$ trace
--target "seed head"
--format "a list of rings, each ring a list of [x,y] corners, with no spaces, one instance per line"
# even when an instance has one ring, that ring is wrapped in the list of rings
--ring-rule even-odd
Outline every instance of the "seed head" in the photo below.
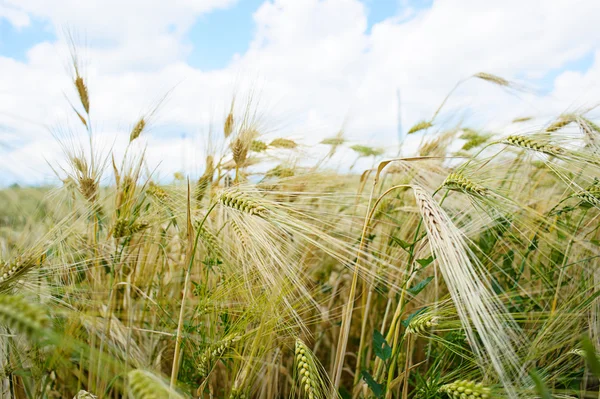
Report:
[[[89,114],[90,106],[89,98],[88,89],[82,77],[77,74],[74,83],[82,105],[86,113]]]
[[[468,179],[459,173],[451,173],[446,179],[442,186],[451,190],[461,191],[478,196],[484,197],[488,193],[488,189],[477,184]]]
[[[128,393],[132,399],[162,399],[167,398],[182,399],[182,396],[170,389],[168,385],[160,378],[148,371],[138,369],[128,372]]]
[[[484,387],[482,383],[468,380],[459,380],[449,384],[445,384],[439,388],[439,392],[445,393],[452,398],[463,399],[487,399],[491,398],[491,389],[487,387]]]
[[[289,139],[281,138],[275,138],[269,145],[269,146],[277,148],[289,149],[293,149],[297,147],[297,143]]]
[[[576,118],[575,116],[571,114],[564,114],[566,115],[561,115],[558,119],[546,128],[547,133],[548,132],[554,132],[566,126],[577,119]]]
[[[89,392],[84,390],[80,390],[74,398],[75,399],[97,399],[98,397]]]
[[[265,176],[268,177],[273,177],[284,178],[291,177],[295,175],[295,173],[294,169],[289,168],[282,165],[279,165],[274,168],[266,172]]]
[[[256,152],[262,152],[266,150],[267,148],[267,144],[262,141],[258,140],[254,140],[251,142],[250,149],[251,151]]]
[[[306,397],[311,398],[320,397],[322,393],[320,390],[319,375],[319,371],[314,361],[312,353],[300,339],[297,338],[295,348],[296,368],[298,373],[298,377],[301,389]]]
[[[133,128],[130,134],[130,142],[131,142],[138,138],[143,131],[146,125],[146,120],[142,117],[136,124]]]
[[[600,206],[600,182],[596,180],[592,185],[588,186],[585,190],[577,193],[576,195],[591,206]]]
[[[237,167],[243,167],[247,158],[249,147],[248,142],[242,137],[238,137],[231,143],[231,148],[234,161]]]
[[[495,84],[506,87],[510,86],[510,82],[507,80],[501,77],[491,74],[483,72],[481,72],[474,75],[472,76]]]
[[[232,112],[231,110],[226,118],[224,125],[224,133],[225,139],[229,137],[233,131],[234,124],[234,120],[233,111]]]
[[[91,202],[95,202],[97,196],[98,188],[98,184],[93,178],[89,177],[80,177],[79,180],[79,189],[81,193],[87,200]]]
[[[407,133],[407,134],[411,134],[419,132],[419,131],[427,129],[433,126],[433,123],[429,121],[420,121],[409,129]]]
[[[49,331],[50,324],[50,320],[43,308],[17,295],[0,295],[0,324],[15,330],[31,338],[41,339],[45,337]]]
[[[516,135],[511,135],[501,141],[502,143],[513,146],[521,148],[528,149],[539,152],[554,156],[563,154],[564,150],[560,147],[543,142],[539,142],[533,139],[524,136]]]
[[[512,123],[520,123],[529,121],[533,119],[533,118],[529,116],[524,116],[526,117],[518,117],[512,120]]]
[[[159,200],[164,200],[166,199],[168,195],[166,191],[159,186],[154,183],[155,182],[150,182],[146,191],[149,195],[156,197]]]
[[[40,264],[30,257],[25,257],[23,258],[18,258],[10,262],[6,262],[0,261],[0,291],[5,291],[11,287],[11,285],[16,279],[35,267]]]
[[[406,334],[424,335],[429,330],[434,327],[439,325],[439,319],[437,315],[433,312],[426,312],[413,317],[406,330]]]
[[[219,199],[222,205],[226,206],[251,215],[263,216],[267,211],[265,207],[259,203],[259,201],[247,194],[237,189],[230,189],[222,192]]]
[[[233,345],[233,344],[241,339],[241,335],[236,333],[207,348],[204,353],[199,362],[198,367],[199,374],[203,377],[207,377],[211,370],[213,366],[215,361],[222,357]]]

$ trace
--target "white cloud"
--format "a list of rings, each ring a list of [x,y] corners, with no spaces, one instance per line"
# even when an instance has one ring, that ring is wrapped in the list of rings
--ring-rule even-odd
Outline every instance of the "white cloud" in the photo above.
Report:
[[[21,28],[29,26],[30,22],[30,19],[27,13],[21,10],[10,7],[0,2],[0,20],[5,19],[12,25],[17,28]]]
[[[185,63],[189,50],[185,35],[198,16],[215,8],[231,6],[233,2],[213,1],[75,1],[13,0],[12,7],[33,17],[50,19],[56,27],[68,26],[90,39],[85,57],[92,96],[93,118],[98,131],[119,129],[125,137],[134,120],[154,105],[166,91],[176,86],[154,122],[157,128],[148,143],[153,162],[163,155],[162,171],[180,168],[181,132],[206,132],[209,121],[220,122],[232,94],[255,88],[267,110],[266,127],[310,144],[344,126],[354,140],[391,147],[396,141],[396,88],[402,89],[404,128],[432,114],[444,97],[459,80],[483,70],[511,79],[538,79],[594,51],[595,60],[588,72],[560,72],[549,95],[537,96],[526,92],[516,96],[484,82],[469,81],[455,92],[442,119],[455,120],[464,117],[487,127],[499,126],[516,115],[533,114],[549,117],[566,109],[593,103],[600,80],[600,26],[594,22],[595,1],[548,0],[542,8],[534,2],[508,0],[500,3],[465,0],[435,1],[430,9],[403,11],[402,17],[387,19],[367,30],[366,6],[356,0],[277,0],[264,3],[254,15],[256,32],[246,53],[234,56],[226,68],[204,72]],[[30,49],[26,63],[0,57],[0,85],[0,125],[10,126],[11,138],[17,132],[28,142],[40,140],[41,132],[14,116],[50,125],[63,121],[69,111],[63,93],[73,94],[65,70],[68,53],[63,43],[42,43]],[[202,149],[189,151],[190,162],[201,163]],[[205,137],[197,137],[192,144],[200,147]],[[164,137],[170,128],[172,136]]]

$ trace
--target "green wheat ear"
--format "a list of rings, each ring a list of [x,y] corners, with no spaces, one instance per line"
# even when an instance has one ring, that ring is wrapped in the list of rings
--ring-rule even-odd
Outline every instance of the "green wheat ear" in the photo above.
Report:
[[[474,195],[483,197],[488,193],[488,189],[470,180],[461,174],[456,172],[448,175],[442,186],[451,190],[462,191]]]
[[[234,388],[233,388],[230,394],[229,399],[247,399],[248,397],[248,395],[244,391]]]
[[[295,345],[296,367],[298,372],[298,376],[302,394],[305,398],[312,399],[325,398],[327,395],[327,386],[321,375],[319,364],[311,350],[298,338]]]
[[[221,341],[217,344],[212,347],[207,349],[201,358],[197,368],[199,372],[202,377],[206,377],[211,371],[215,361],[222,357],[226,351],[230,349],[234,343],[241,339],[241,336],[238,334],[234,334],[226,338]]]
[[[22,297],[14,295],[0,295],[0,323],[10,329],[13,329],[30,338],[38,340],[46,338],[50,335],[50,319],[44,310],[41,306],[32,304]]]
[[[266,212],[266,208],[255,198],[237,189],[231,189],[222,192],[219,199],[222,205],[238,210],[238,211],[252,215],[263,216]]]
[[[484,386],[481,382],[477,382],[468,380],[460,380],[441,386],[438,392],[442,392],[453,398],[462,399],[475,399],[479,398],[484,399],[492,398],[491,389]]]
[[[73,399],[96,399],[98,398],[96,395],[92,394],[89,392],[84,390],[80,390]]]
[[[527,149],[539,152],[554,156],[563,154],[565,151],[560,147],[553,145],[527,137],[519,135],[511,135],[500,141],[505,144],[520,148]]]
[[[184,399],[181,395],[173,390],[159,377],[148,371],[138,369],[128,372],[128,394],[130,399],[165,399],[169,398],[174,399]]]
[[[430,121],[425,121],[425,120],[417,123],[408,130],[407,134],[413,134],[418,132],[429,128],[433,126],[433,123]]]

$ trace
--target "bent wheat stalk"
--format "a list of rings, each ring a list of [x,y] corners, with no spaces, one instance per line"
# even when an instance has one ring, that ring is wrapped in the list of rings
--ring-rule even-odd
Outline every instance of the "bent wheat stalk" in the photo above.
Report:
[[[524,385],[524,373],[516,352],[516,344],[522,344],[522,340],[517,334],[517,325],[507,316],[499,317],[508,313],[501,302],[490,292],[490,288],[476,257],[471,254],[463,235],[436,201],[420,186],[412,186],[429,240],[433,252],[463,325],[471,347],[481,363],[491,363],[508,396],[512,398],[518,397],[517,390]]]

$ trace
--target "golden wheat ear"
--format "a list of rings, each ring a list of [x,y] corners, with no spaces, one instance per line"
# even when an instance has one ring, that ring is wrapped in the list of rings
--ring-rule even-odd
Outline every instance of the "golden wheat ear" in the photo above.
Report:
[[[437,202],[420,186],[412,186],[431,248],[464,328],[471,347],[478,359],[482,370],[492,366],[509,397],[517,397],[517,391],[525,385],[521,360],[517,354],[519,346],[525,344],[525,338],[521,334],[515,322],[509,317],[509,313],[501,301],[493,293],[490,286],[488,273],[470,250],[463,234],[452,222],[450,218]]]
[[[130,142],[131,142],[138,138],[144,130],[146,126],[146,121],[144,117],[143,117],[138,120],[138,121],[134,126],[131,131],[130,134]]]
[[[480,72],[475,74],[474,73],[473,77],[476,78],[495,84],[500,86],[509,87],[511,84],[508,80],[499,76],[484,72]]]
[[[227,139],[232,133],[234,129],[234,121],[235,123],[234,117],[235,97],[231,100],[230,109],[224,122],[224,127],[223,129],[224,133],[224,137]]]

